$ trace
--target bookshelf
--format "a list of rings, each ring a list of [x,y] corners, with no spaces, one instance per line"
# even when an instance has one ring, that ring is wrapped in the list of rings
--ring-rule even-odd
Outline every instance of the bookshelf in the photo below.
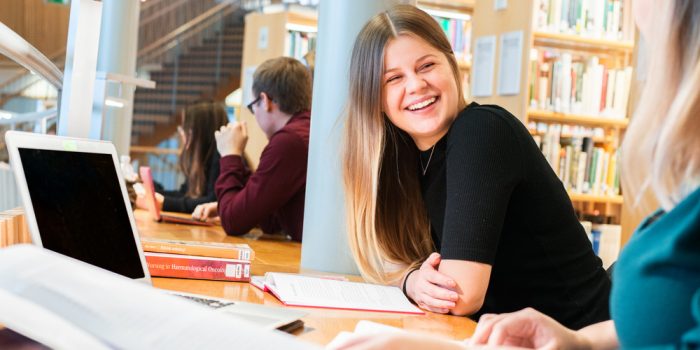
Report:
[[[300,10],[280,10],[275,12],[265,13],[253,12],[246,15],[245,20],[245,31],[241,74],[242,98],[241,105],[244,106],[252,100],[251,95],[252,77],[256,67],[266,60],[282,56],[293,57],[305,63],[304,56],[311,50],[315,49],[317,30],[317,19],[315,11],[299,9]],[[262,151],[267,144],[268,140],[257,124],[253,115],[245,108],[239,108],[238,119],[247,121],[249,138],[246,148],[246,154],[252,168],[257,168]]]
[[[505,9],[495,10],[493,0],[476,0],[473,9],[472,38],[474,47],[478,38],[495,35],[497,39],[493,62],[494,72],[491,95],[472,98],[477,102],[499,104],[520,118],[540,145],[547,159],[564,184],[575,207],[580,213],[596,213],[611,218],[613,224],[620,224],[624,199],[619,189],[619,170],[617,166],[617,151],[629,122],[634,56],[636,50],[630,0],[607,0],[593,1],[571,0],[529,0],[509,1]],[[499,39],[508,32],[522,32],[523,41],[520,62],[519,90],[514,94],[500,94],[497,88],[501,45]]]
[[[451,44],[461,74],[464,97],[468,98],[470,94],[471,50],[472,20],[474,0],[449,1],[431,0],[423,0],[417,2],[417,6],[432,16],[442,28]]]
[[[580,51],[586,51],[596,53],[602,52],[607,53],[613,51],[618,53],[631,55],[634,49],[634,42],[625,40],[614,40],[602,38],[584,37],[575,34],[557,33],[541,31],[534,31],[533,36],[535,46],[546,46],[556,48]]]
[[[627,127],[629,121],[627,118],[621,119],[606,118],[601,116],[565,113],[531,108],[527,112],[527,119],[531,120],[558,123],[566,124],[587,125],[598,126],[623,129]]]

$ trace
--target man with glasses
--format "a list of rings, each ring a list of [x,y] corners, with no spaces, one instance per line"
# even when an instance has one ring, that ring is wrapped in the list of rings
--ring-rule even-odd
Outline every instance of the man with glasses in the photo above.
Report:
[[[302,63],[292,58],[281,57],[266,61],[258,67],[254,74],[252,88],[255,99],[246,105],[269,140],[261,155],[258,169],[252,174],[245,165],[243,155],[248,138],[246,122],[234,122],[222,127],[215,134],[218,149],[221,156],[220,165],[220,174],[215,186],[218,203],[203,204],[195,208],[192,216],[198,219],[207,219],[219,216],[225,231],[231,235],[240,235],[259,225],[265,233],[281,233],[291,236],[294,241],[301,241],[303,228],[303,215],[308,154],[311,96],[311,79],[309,71]]]

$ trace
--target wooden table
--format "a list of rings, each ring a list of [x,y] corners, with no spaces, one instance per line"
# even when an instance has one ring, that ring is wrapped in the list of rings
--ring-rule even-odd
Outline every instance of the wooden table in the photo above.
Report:
[[[326,344],[342,331],[353,331],[357,322],[361,320],[368,320],[416,332],[438,335],[452,339],[463,339],[471,336],[477,324],[466,317],[449,316],[431,313],[424,315],[409,315],[375,312],[321,309],[317,308],[298,308],[309,314],[303,318],[305,328],[295,333],[299,338],[320,344]],[[238,243],[248,243],[255,252],[255,259],[251,265],[252,275],[262,275],[266,272],[308,273],[311,271],[300,271],[301,244],[293,242],[266,241],[227,236],[220,226],[205,227],[159,223],[153,222],[146,211],[136,209],[135,214],[137,226],[142,236],[171,239]],[[153,285],[158,288],[206,295],[240,301],[277,306],[282,305],[275,297],[258,289],[247,283],[165,278],[153,278]],[[359,276],[348,276],[356,281]]]

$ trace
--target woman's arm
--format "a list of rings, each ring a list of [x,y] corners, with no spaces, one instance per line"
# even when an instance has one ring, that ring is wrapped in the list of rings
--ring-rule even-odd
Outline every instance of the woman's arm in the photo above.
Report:
[[[442,260],[440,265],[438,271],[452,278],[456,284],[453,289],[459,297],[454,307],[450,309],[450,313],[457,315],[470,315],[475,313],[481,309],[489,282],[492,268],[491,265],[477,262],[458,260]]]
[[[417,271],[409,272],[406,283],[406,294],[422,308],[436,313],[451,313],[457,315],[469,315],[478,311],[483,304],[490,277],[491,265],[481,263],[457,260],[441,260],[439,253],[432,253]]]

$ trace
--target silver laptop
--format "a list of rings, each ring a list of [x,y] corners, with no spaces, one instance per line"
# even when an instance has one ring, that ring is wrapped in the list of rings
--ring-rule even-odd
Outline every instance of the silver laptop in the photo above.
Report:
[[[5,136],[11,163],[25,210],[28,224],[34,244],[56,252],[136,280],[151,284],[151,279],[140,242],[133,214],[119,165],[115,147],[109,142],[9,131]],[[267,328],[290,331],[304,325],[300,318],[306,314],[297,310],[246,303],[185,293],[174,293]]]

